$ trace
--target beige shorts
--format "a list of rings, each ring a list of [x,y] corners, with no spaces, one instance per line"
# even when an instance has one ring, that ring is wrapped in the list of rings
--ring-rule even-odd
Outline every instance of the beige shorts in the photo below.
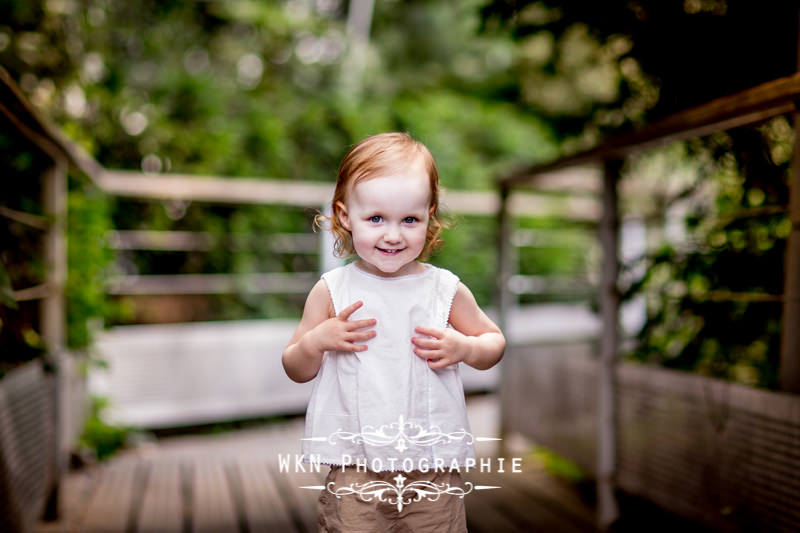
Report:
[[[442,494],[432,502],[426,498],[403,505],[402,510],[398,511],[397,504],[379,500],[374,495],[369,502],[357,494],[345,494],[338,497],[324,488],[317,503],[318,517],[318,531],[325,532],[365,533],[370,532],[413,532],[462,533],[467,531],[464,501],[463,497],[451,494]],[[340,466],[332,466],[324,484],[334,490],[343,487],[360,488],[368,481],[383,481],[397,487],[396,475],[401,474],[404,478],[402,486],[406,487],[413,481],[429,481],[440,487],[464,487],[460,474],[456,472],[438,472],[430,471],[392,472],[356,471],[355,466],[347,466],[343,472]],[[389,491],[384,498],[395,496],[395,492]],[[412,492],[406,491],[405,498],[413,496]]]

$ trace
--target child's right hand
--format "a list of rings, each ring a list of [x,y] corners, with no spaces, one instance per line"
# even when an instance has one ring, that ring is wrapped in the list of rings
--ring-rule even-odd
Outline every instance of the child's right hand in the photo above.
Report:
[[[358,301],[344,309],[336,316],[323,321],[310,332],[312,336],[314,345],[321,351],[362,351],[367,350],[367,346],[353,343],[360,341],[365,341],[376,336],[376,331],[372,329],[364,331],[357,331],[376,326],[376,319],[365,319],[353,321],[348,320],[351,314],[364,305],[362,301]]]

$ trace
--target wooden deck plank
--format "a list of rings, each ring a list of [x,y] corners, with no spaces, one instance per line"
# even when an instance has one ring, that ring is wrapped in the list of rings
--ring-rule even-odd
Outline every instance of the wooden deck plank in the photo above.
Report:
[[[489,527],[491,531],[499,530],[518,531],[558,531],[579,533],[594,530],[592,509],[580,502],[578,496],[564,487],[559,497],[548,495],[548,491],[558,485],[557,481],[544,474],[524,470],[521,474],[505,473],[472,472],[463,474],[464,480],[475,484],[497,486],[501,488],[474,492],[465,497],[468,521],[473,529],[482,531]],[[492,525],[499,515],[503,524]],[[566,499],[569,503],[562,503],[562,499]]]
[[[465,509],[468,529],[470,533],[492,533],[500,531],[520,531],[519,525],[513,522],[498,508],[497,503],[502,500],[502,494],[497,494],[498,488],[465,495]],[[477,478],[469,477],[464,474],[463,479],[478,484]]]
[[[286,506],[282,504],[281,496],[266,462],[239,461],[237,465],[241,478],[244,497],[245,512],[250,531],[291,531],[295,529],[292,518]]]
[[[34,531],[38,533],[59,533],[79,531],[79,526],[82,521],[93,493],[99,481],[99,477],[94,469],[87,469],[80,472],[64,475],[61,479],[59,510],[59,519],[55,521],[42,521],[38,523]]]
[[[581,499],[579,492],[576,487],[566,482],[554,478],[540,467],[532,466],[524,471],[524,475],[512,475],[506,478],[506,483],[541,501],[551,508],[561,513],[570,515],[572,521],[579,524],[588,530],[595,528],[595,514],[593,508]]]
[[[86,510],[83,522],[79,525],[80,530],[88,533],[101,532],[122,532],[126,530],[133,494],[137,464],[131,461],[120,461],[109,464],[97,469],[95,474],[99,476],[98,483]]]
[[[284,473],[278,472],[277,465],[271,465],[270,473],[278,488],[284,501],[288,507],[296,529],[300,532],[317,532],[317,513],[316,506],[320,491],[300,488],[301,486],[322,485],[327,472],[295,472],[291,469]],[[324,466],[320,469],[325,471]]]
[[[152,465],[145,493],[140,517],[138,531],[145,533],[166,533],[181,532],[183,525],[183,507],[179,464],[175,461],[159,461]]]
[[[268,531],[317,532],[316,506],[320,491],[299,488],[306,485],[322,485],[329,468],[323,465],[320,472],[280,473],[277,460],[278,453],[299,453],[303,427],[301,418],[281,424],[219,435],[197,435],[164,439],[155,445],[124,451],[104,465],[67,474],[62,492],[63,520],[57,524],[42,524],[37,533],[130,530],[167,533],[189,531],[250,532]],[[570,485],[554,479],[532,460],[523,464],[523,474],[470,472],[462,474],[465,480],[486,485],[499,485],[501,489],[474,491],[464,498],[470,532],[521,531],[593,531],[594,511]],[[477,423],[475,430],[490,436],[492,430]],[[483,417],[491,420],[491,412]]]
[[[192,530],[196,532],[203,532],[238,531],[238,523],[234,503],[223,468],[223,464],[218,461],[198,461],[193,463],[192,488],[191,493]]]

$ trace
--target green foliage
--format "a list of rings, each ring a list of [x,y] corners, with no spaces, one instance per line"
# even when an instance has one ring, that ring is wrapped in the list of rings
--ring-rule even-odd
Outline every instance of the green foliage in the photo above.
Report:
[[[466,216],[452,217],[451,227],[443,232],[444,245],[431,260],[432,263],[455,272],[473,294],[480,305],[485,306],[491,304],[494,293],[494,275],[497,256],[496,237],[497,233],[495,221],[492,217]]]
[[[505,94],[514,94],[523,106],[537,111],[554,123],[562,139],[572,138],[562,148],[567,151],[590,146],[603,137],[693,106],[795,72],[797,6],[791,3],[771,3],[769,9],[748,0],[689,2],[654,0],[609,0],[602,2],[577,2],[566,0],[491,0],[482,9],[482,26],[487,35],[510,33],[518,44]]]
[[[690,192],[691,207],[685,218],[687,241],[665,246],[649,258],[646,274],[629,288],[628,295],[642,293],[648,296],[647,321],[638,335],[639,345],[630,357],[768,388],[776,388],[782,310],[780,296],[783,290],[784,253],[790,226],[786,211],[788,200],[788,156],[776,160],[783,152],[775,148],[788,141],[785,136],[775,135],[775,131],[787,131],[785,118],[779,117],[760,129],[742,128],[695,143],[695,151],[707,151],[716,163],[704,172],[702,189]]]
[[[89,347],[92,339],[89,324],[94,320],[100,320],[109,313],[105,284],[114,254],[107,244],[107,233],[112,228],[107,197],[90,184],[81,184],[73,180],[74,186],[69,192],[67,202],[67,258],[68,270],[65,294],[67,310],[67,346],[73,349]]]
[[[16,301],[13,291],[31,288],[42,284],[44,280],[43,233],[40,229],[3,216],[0,219],[0,302],[0,376],[9,369],[43,354],[45,350],[41,337],[38,333],[39,314],[37,300]],[[42,216],[40,185],[40,175],[46,168],[47,160],[26,139],[15,132],[11,124],[2,117],[0,121],[0,168],[4,169],[4,184],[0,191],[0,206],[19,212]]]
[[[0,34],[0,58],[36,105],[107,167],[219,175],[333,181],[338,163],[350,145],[372,133],[405,129],[428,144],[438,160],[443,187],[489,189],[498,172],[520,163],[555,155],[551,131],[539,119],[504,102],[484,100],[487,89],[509,63],[513,45],[507,37],[478,36],[479,2],[443,2],[377,3],[363,72],[348,61],[345,36],[346,4],[294,2],[145,2],[137,4],[83,0],[76,2],[9,2],[0,12],[7,21]],[[314,255],[278,254],[270,249],[268,235],[274,232],[307,232],[311,216],[297,209],[216,206],[194,203],[111,199],[105,209],[97,199],[81,201],[71,196],[76,211],[69,224],[84,243],[96,243],[104,208],[117,229],[206,231],[217,237],[217,246],[208,252],[119,252],[116,267],[123,274],[302,271],[316,270]],[[489,302],[493,267],[490,224],[465,222],[465,236],[455,230],[447,235],[448,245],[435,260],[451,266],[472,285],[480,302]],[[108,271],[103,247],[83,251],[77,243],[70,260],[77,285],[72,285],[70,343],[81,346],[86,342],[85,319],[102,308],[99,277]],[[238,294],[206,298],[207,319],[297,316],[303,298],[251,295],[244,286]],[[107,323],[135,320],[136,308],[128,298],[104,309]]]
[[[562,479],[571,483],[577,483],[586,479],[586,475],[580,467],[575,463],[561,456],[549,449],[541,446],[536,446],[530,453],[532,459],[536,462],[544,466],[548,473],[557,478]]]
[[[630,282],[625,297],[646,296],[647,316],[633,358],[770,388],[776,386],[785,244],[790,227],[785,211],[788,201],[787,168],[792,149],[792,128],[784,116],[763,125],[738,129],[652,151],[628,161],[624,180],[642,186],[648,197],[623,198],[623,211],[648,218],[649,254],[625,268],[622,276]],[[610,1],[589,3],[558,0],[493,0],[482,8],[483,31],[488,35],[510,35],[516,42],[513,66],[500,95],[514,95],[523,109],[534,110],[547,119],[561,143],[561,153],[569,153],[683,109],[796,72],[797,13],[794,5],[784,4],[767,9],[746,0],[719,2]],[[572,268],[552,256],[523,252],[522,260],[538,268]],[[662,228],[664,216],[682,204],[681,237],[660,238],[676,228]]]
[[[90,341],[87,325],[89,320],[103,316],[106,311],[104,273],[113,257],[105,243],[106,232],[110,229],[110,219],[105,198],[87,182],[70,177],[69,181],[67,233],[67,247],[68,263],[66,289],[67,321],[67,346],[73,349],[87,347]],[[19,302],[14,301],[12,291],[33,287],[44,282],[44,231],[7,219],[0,230],[2,249],[0,256],[0,289],[4,297],[0,305],[3,362],[24,361],[43,353],[44,349],[38,330],[38,300]],[[5,120],[0,135],[0,155],[2,166],[10,170],[3,192],[2,203],[4,207],[36,215],[42,215],[41,201],[43,182],[42,176],[51,160],[22,138]]]
[[[82,433],[79,439],[79,445],[88,450],[99,460],[104,460],[111,457],[124,446],[127,438],[134,429],[130,427],[112,425],[103,420],[102,413],[108,406],[108,398],[92,395],[89,415],[87,419]]]
[[[471,96],[462,95],[451,91],[441,90],[399,98],[392,106],[397,118],[393,128],[408,131],[427,145],[436,158],[443,186],[455,189],[493,189],[495,179],[502,170],[507,170],[526,161],[547,159],[555,155],[554,146],[549,129],[538,119],[515,112],[514,108],[506,104],[485,102]]]

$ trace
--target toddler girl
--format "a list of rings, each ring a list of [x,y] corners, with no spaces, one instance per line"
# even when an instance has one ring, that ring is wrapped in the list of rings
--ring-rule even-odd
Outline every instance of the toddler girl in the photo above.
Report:
[[[506,342],[499,328],[481,311],[469,289],[450,272],[422,262],[440,242],[441,223],[438,210],[438,170],[428,149],[405,133],[383,133],[366,138],[350,150],[340,165],[329,222],[338,255],[357,256],[354,262],[325,273],[308,295],[302,318],[281,359],[288,377],[300,383],[316,378],[307,412],[303,454],[332,466],[318,503],[320,531],[467,531],[459,469],[476,465],[458,363],[463,362],[477,369],[489,369],[501,359]],[[428,487],[419,501],[414,487]],[[380,488],[393,487],[382,493],[384,502],[378,495]]]

